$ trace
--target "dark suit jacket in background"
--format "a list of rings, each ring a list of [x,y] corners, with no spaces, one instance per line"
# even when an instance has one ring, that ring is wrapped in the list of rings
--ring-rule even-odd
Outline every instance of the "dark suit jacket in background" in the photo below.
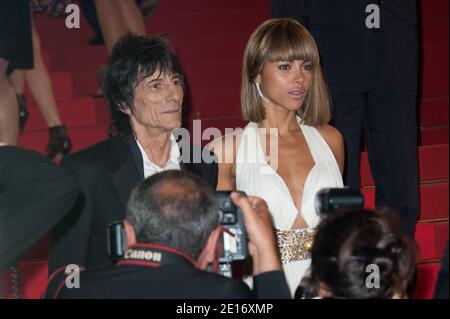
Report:
[[[35,152],[10,146],[1,146],[0,151],[0,274],[13,264],[70,211],[80,194],[79,188],[63,170],[41,155]]]
[[[418,83],[418,57],[419,49],[417,0],[272,0],[272,12],[274,17],[283,17],[288,16],[299,20],[310,31],[316,42],[322,59],[325,76],[332,94],[333,102],[333,125],[342,133],[345,143],[345,159],[344,184],[353,188],[360,188],[360,167],[361,131],[363,130],[368,152],[372,175],[376,184],[375,203],[377,207],[386,206],[395,210],[400,214],[402,231],[412,236],[419,213],[419,195],[418,180],[416,99]],[[380,28],[367,28],[366,19],[375,13],[370,10],[366,11],[369,5],[377,5],[379,10]]]
[[[132,190],[144,177],[142,156],[134,139],[126,138],[113,138],[101,142],[84,150],[64,158],[61,165],[81,188],[83,195],[77,202],[73,210],[53,232],[49,260],[49,274],[60,267],[70,264],[82,265],[88,268],[92,266],[107,266],[113,264],[107,253],[107,228],[110,222],[124,220],[126,213],[126,204]],[[189,171],[203,178],[215,189],[217,184],[217,178],[218,170],[216,162],[209,164],[203,163],[180,163],[181,169]],[[191,148],[191,158],[193,153]]]
[[[326,0],[272,0],[272,17],[290,17],[298,20],[310,31],[319,47],[327,81],[333,94],[347,93],[367,91],[375,85],[377,77],[380,60],[385,60],[392,79],[393,84],[398,93],[413,95],[417,94],[418,60],[418,31],[417,0]],[[381,29],[369,29],[365,27],[366,19],[370,13],[366,13],[366,7],[371,4],[376,4],[380,6],[381,14]]]

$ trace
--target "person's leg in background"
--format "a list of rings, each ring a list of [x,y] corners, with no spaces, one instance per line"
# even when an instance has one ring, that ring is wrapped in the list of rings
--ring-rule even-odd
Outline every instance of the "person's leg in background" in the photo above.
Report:
[[[157,7],[158,3],[158,0],[135,0],[136,4],[138,7],[141,13],[144,20],[145,21],[152,15]]]
[[[118,40],[128,32],[132,32],[141,35],[146,35],[143,18],[134,0],[95,0],[96,9],[98,18],[106,45],[109,55],[112,51],[112,48]],[[95,98],[103,96],[100,89],[92,95]]]
[[[16,145],[18,141],[19,128],[18,123],[18,106],[16,96],[14,90],[9,81],[6,75],[6,71],[8,66],[8,61],[0,57],[0,142],[5,143],[11,145]]]
[[[89,40],[89,44],[92,45],[100,45],[104,44],[104,41],[100,26],[97,15],[94,0],[80,0],[80,3],[81,9],[88,22],[95,34],[95,37]]]
[[[19,110],[19,128],[20,132],[23,132],[24,127],[27,120],[29,116],[29,114],[26,103],[26,97],[24,93],[25,79],[25,74],[23,70],[17,69],[19,70],[14,70],[14,72],[9,76],[9,80],[16,94]]]
[[[345,145],[345,158],[344,181],[344,185],[348,186],[355,189],[359,189],[360,185],[360,165],[361,137],[362,127],[363,111],[367,102],[367,97],[365,93],[359,92],[360,93],[338,94],[333,95],[332,115],[333,113],[332,125],[339,130],[343,136]]]
[[[117,40],[124,35],[128,31],[124,23],[120,9],[120,1],[114,0],[95,0],[96,9],[98,18],[105,42],[107,47],[108,53],[111,53],[113,47]]]
[[[51,80],[43,60],[41,49],[40,40],[36,30],[34,23],[32,19],[32,30],[33,48],[34,68],[27,70],[16,70],[10,78],[15,87],[16,93],[23,94],[24,86],[23,75],[27,82],[31,93],[35,102],[39,109],[49,129],[49,142],[47,146],[46,153],[49,158],[56,159],[69,153],[72,145],[65,128],[60,118],[57,107],[53,91]]]
[[[375,203],[377,207],[385,206],[395,210],[401,215],[401,232],[414,236],[415,225],[419,215],[419,183],[418,170],[417,147],[416,100],[415,96],[401,95],[395,92],[385,68],[382,66],[378,87],[369,93],[365,133],[372,173],[375,180],[376,188],[376,196]]]
[[[141,35],[145,35],[144,20],[134,0],[96,0],[95,2],[97,10],[97,13],[105,41],[107,46],[108,52],[111,52],[114,45],[117,41],[128,32],[132,32]]]
[[[39,36],[37,33],[34,22],[32,22],[33,53],[34,59],[34,68],[25,71],[25,77],[33,97],[40,111],[48,126],[49,127],[53,127],[62,125],[62,123],[57,108],[52,86],[51,80],[43,60]]]
[[[122,20],[126,28],[127,32],[131,32],[140,35],[144,36],[146,34],[144,20],[142,16],[141,12],[136,4],[135,0],[120,0],[119,3],[119,9],[122,16]]]

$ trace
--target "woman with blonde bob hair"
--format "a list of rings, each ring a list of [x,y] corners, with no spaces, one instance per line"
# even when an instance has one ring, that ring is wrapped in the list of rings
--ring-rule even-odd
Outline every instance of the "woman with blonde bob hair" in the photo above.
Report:
[[[288,283],[293,294],[310,263],[310,250],[315,227],[320,221],[314,207],[314,197],[318,190],[327,187],[342,187],[342,171],[344,159],[344,149],[342,136],[337,130],[327,124],[330,119],[330,106],[329,95],[322,74],[318,50],[313,39],[307,30],[293,19],[273,19],[265,22],[256,29],[249,39],[244,53],[242,74],[241,105],[243,116],[249,123],[240,133],[224,137],[212,143],[212,147],[219,159],[219,190],[229,190],[236,189],[264,199],[267,203],[275,225],[280,253]]]
[[[261,81],[257,79],[263,71],[266,62],[292,61],[297,60],[305,62],[304,70],[310,72],[312,80],[308,91],[303,101],[303,106],[296,111],[302,119],[304,124],[317,127],[328,123],[331,119],[330,102],[330,96],[323,77],[318,50],[314,40],[308,31],[297,22],[291,19],[273,19],[265,22],[253,33],[248,42],[245,50],[243,62],[241,93],[241,110],[245,120],[258,123],[265,119],[264,97],[258,93],[258,83],[261,93]]]

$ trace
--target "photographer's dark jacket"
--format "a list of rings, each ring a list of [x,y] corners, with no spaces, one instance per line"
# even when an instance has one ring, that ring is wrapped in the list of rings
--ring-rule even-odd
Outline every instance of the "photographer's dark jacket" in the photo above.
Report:
[[[63,159],[61,165],[80,187],[83,193],[70,213],[53,232],[52,236],[49,260],[49,274],[59,267],[69,264],[76,264],[88,268],[92,266],[108,266],[112,264],[107,252],[107,228],[109,223],[125,219],[126,205],[132,189],[144,178],[143,163],[142,156],[134,138],[112,138],[101,142]],[[215,189],[217,184],[217,163],[205,163],[202,158],[202,163],[180,163],[181,170],[187,170],[203,178]],[[194,153],[195,146],[191,146],[191,158]]]
[[[64,272],[64,267],[51,276],[45,297],[50,298],[75,299],[125,299],[129,298],[138,299],[150,298],[157,299],[243,299],[255,298],[262,299],[290,298],[290,293],[282,270],[263,273],[254,277],[254,287],[252,292],[242,280],[236,279],[231,279],[195,268],[193,260],[188,256],[172,248],[147,244],[136,244],[125,253],[125,258],[116,265],[104,269],[81,271],[79,279],[79,288],[67,288],[66,279],[71,284],[76,284],[77,280],[72,277],[68,277]]]

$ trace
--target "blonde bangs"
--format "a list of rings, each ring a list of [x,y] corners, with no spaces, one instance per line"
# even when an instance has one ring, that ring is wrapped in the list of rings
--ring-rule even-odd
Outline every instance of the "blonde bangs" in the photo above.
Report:
[[[311,86],[300,111],[299,112],[305,124],[317,127],[322,125],[328,123],[331,117],[329,93],[324,80],[320,63],[320,56],[315,42],[310,33],[299,23],[292,19],[284,18],[267,20],[256,29],[250,37],[245,50],[243,60],[241,91],[241,110],[245,120],[255,122],[259,122],[265,118],[265,111],[260,98],[256,91],[254,82],[257,75],[261,73],[266,62],[270,62],[287,61],[292,62],[296,60],[309,61],[314,65],[313,78]]]
[[[270,20],[268,21],[278,22],[272,27],[270,23],[266,26],[270,28],[270,30],[266,35],[265,40],[261,47],[263,55],[266,61],[272,62],[281,61],[291,61],[298,60],[309,61],[315,64],[319,62],[319,54],[315,42],[307,30],[296,21],[286,19],[286,20],[280,22],[279,20]]]

